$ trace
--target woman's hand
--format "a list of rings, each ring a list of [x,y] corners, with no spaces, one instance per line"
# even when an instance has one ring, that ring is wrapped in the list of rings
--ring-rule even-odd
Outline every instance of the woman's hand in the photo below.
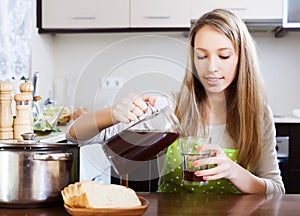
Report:
[[[221,148],[210,144],[210,145],[203,146],[202,145],[200,150],[211,150],[215,151],[215,156],[214,156],[207,158],[197,160],[193,162],[193,166],[197,167],[197,166],[213,164],[215,167],[209,169],[203,170],[199,170],[195,172],[196,177],[197,176],[203,176],[204,181],[205,180],[214,180],[224,178],[231,180],[230,179],[237,174],[233,172],[237,170],[234,168],[238,165],[230,159],[224,152]]]
[[[120,122],[129,123],[136,120],[141,116],[147,111],[148,107],[146,102],[150,103],[150,105],[154,106],[156,101],[156,97],[144,95],[145,96],[138,96],[134,94],[131,93],[120,101],[120,103],[112,107],[112,110],[113,122],[116,123]]]
[[[243,193],[265,193],[266,189],[266,185],[263,179],[256,176],[229,158],[220,147],[215,147],[215,156],[207,158],[197,160],[193,162],[193,166],[200,166],[206,164],[213,164],[217,166],[206,170],[199,170],[194,173],[197,176],[203,176],[203,180],[215,180],[223,178],[227,179],[234,185]],[[202,147],[201,146],[202,150],[206,150],[211,149],[213,145],[210,144]]]

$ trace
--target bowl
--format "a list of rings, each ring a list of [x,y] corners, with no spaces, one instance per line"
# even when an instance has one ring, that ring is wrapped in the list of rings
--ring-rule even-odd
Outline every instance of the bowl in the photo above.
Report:
[[[64,107],[61,113],[58,118],[58,124],[60,125],[64,125],[70,122],[72,118],[73,111],[73,107],[69,106],[64,106]],[[46,120],[50,118],[58,112],[61,106],[48,106],[50,107],[46,107],[43,112]]]
[[[45,136],[50,135],[53,131],[53,129],[34,129],[34,133],[39,136]]]

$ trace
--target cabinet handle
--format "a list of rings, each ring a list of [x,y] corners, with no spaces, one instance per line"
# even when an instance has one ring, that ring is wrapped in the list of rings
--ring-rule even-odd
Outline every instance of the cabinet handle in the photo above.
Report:
[[[247,9],[248,8],[226,8],[227,10],[234,11],[243,11]]]
[[[70,19],[77,20],[93,20],[97,18],[94,16],[83,16],[81,17],[70,17]]]
[[[172,17],[170,16],[144,16],[144,18],[149,19],[169,19]]]

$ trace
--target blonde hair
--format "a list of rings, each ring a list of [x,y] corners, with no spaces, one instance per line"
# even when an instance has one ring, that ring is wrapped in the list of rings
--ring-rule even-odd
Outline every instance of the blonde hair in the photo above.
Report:
[[[233,82],[228,87],[226,96],[226,106],[227,110],[226,123],[226,129],[234,140],[238,150],[237,161],[241,166],[245,167],[255,168],[261,156],[261,147],[263,138],[262,127],[263,120],[267,110],[267,105],[263,82],[260,76],[255,44],[243,21],[227,10],[220,9],[216,9],[205,14],[195,22],[189,36],[189,55],[186,73],[181,90],[178,96],[175,112],[181,122],[183,127],[187,134],[192,135],[196,135],[199,128],[205,128],[208,122],[207,103],[207,95],[203,86],[199,80],[194,63],[194,42],[196,33],[204,26],[210,26],[222,33],[233,43],[235,50],[239,54],[239,59],[237,67],[237,74]]]

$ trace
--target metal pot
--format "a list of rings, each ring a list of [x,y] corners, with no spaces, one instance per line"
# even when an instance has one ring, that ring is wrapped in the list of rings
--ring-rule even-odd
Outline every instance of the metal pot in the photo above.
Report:
[[[0,207],[7,207],[20,208],[29,207],[33,208],[62,202],[62,199],[60,191],[66,186],[79,180],[79,149],[78,145],[74,144],[58,143],[54,144],[31,141],[27,141],[22,141],[8,142],[0,141]]]

